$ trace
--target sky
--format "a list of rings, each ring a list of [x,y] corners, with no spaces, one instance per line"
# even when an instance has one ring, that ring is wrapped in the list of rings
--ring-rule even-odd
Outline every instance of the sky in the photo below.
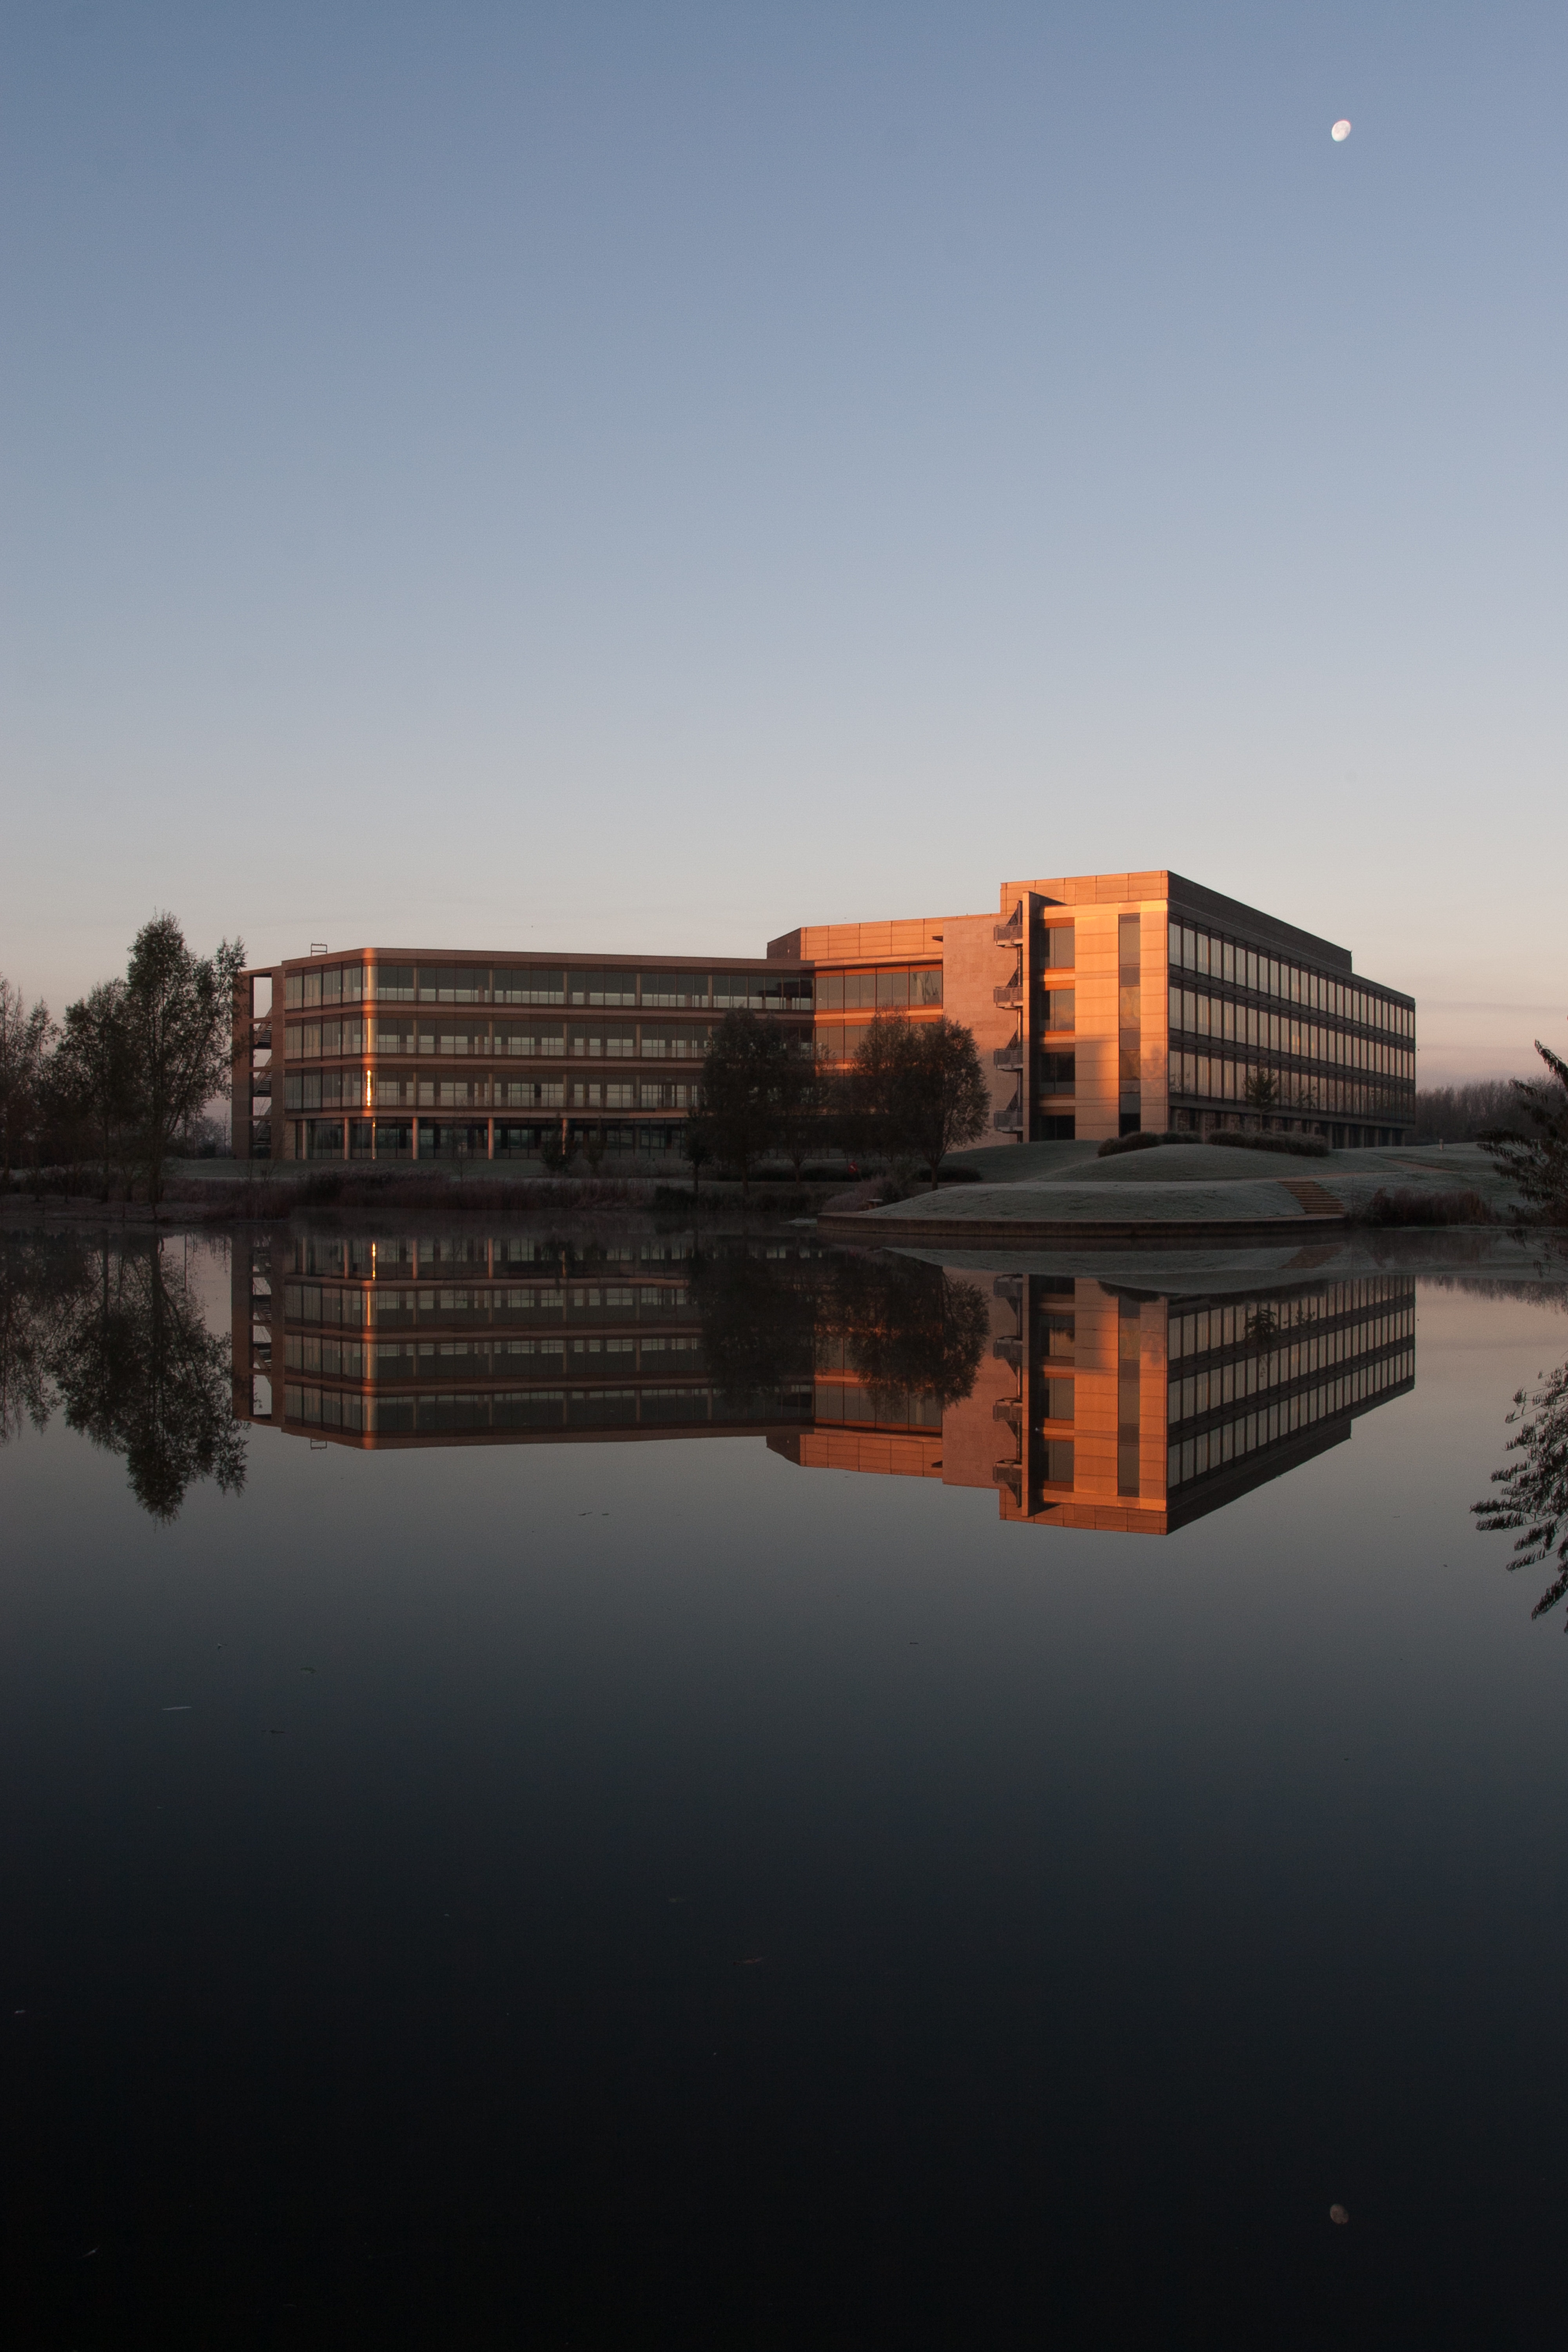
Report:
[[[752,955],[795,923],[988,909],[1005,877],[1169,866],[1350,947],[1358,969],[1418,996],[1422,1084],[1532,1068],[1532,1038],[1568,1045],[1564,920],[1568,15],[1559,5],[862,0],[170,5],[146,0],[0,0],[0,971],[56,1007],[122,965],[137,926],[167,907],[201,950],[238,933],[255,960],[361,944]]]

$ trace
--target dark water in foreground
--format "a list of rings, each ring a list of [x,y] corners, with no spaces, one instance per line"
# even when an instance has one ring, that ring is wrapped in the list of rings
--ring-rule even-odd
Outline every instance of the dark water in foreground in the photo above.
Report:
[[[1513,1393],[1568,1358],[1561,1289],[1385,1268],[1187,1266],[1177,1278],[831,1260],[805,1238],[693,1254],[682,1236],[529,1235],[356,1244],[279,1234],[221,1253],[6,1249],[0,1323],[5,2273],[16,2345],[959,2347],[1548,2347],[1565,2332],[1568,2068],[1553,2002],[1568,1953],[1568,1649],[1560,1609],[1532,1622],[1550,1566],[1505,1574],[1510,1538],[1475,1531]]]

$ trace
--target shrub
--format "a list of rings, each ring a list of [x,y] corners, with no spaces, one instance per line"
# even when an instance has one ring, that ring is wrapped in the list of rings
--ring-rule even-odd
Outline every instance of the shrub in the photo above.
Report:
[[[1099,1145],[1097,1157],[1108,1157],[1157,1147],[1163,1139],[1157,1133],[1141,1130],[1129,1135],[1107,1139]]]
[[[1410,1186],[1393,1189],[1380,1188],[1369,1202],[1350,1212],[1351,1222],[1378,1226],[1421,1226],[1429,1227],[1481,1224],[1495,1222],[1493,1211],[1474,1190],[1430,1191]]]
[[[1481,1148],[1513,1184],[1540,1222],[1568,1225],[1568,1062],[1537,1040],[1535,1047],[1549,1073],[1549,1079],[1533,1082],[1510,1081],[1514,1108],[1536,1131],[1531,1136],[1512,1126],[1479,1137]]]
[[[1330,1147],[1322,1139],[1303,1135],[1256,1134],[1229,1129],[1220,1129],[1201,1137],[1183,1137],[1175,1139],[1285,1155],[1309,1157],[1330,1157]]]

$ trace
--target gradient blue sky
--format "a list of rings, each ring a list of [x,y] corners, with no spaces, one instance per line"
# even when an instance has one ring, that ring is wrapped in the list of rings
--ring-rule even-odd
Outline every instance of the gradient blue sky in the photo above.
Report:
[[[752,953],[795,921],[989,908],[1004,875],[1171,866],[1351,945],[1359,967],[1422,998],[1424,1081],[1531,1065],[1531,1036],[1564,1043],[1564,638],[1568,16],[1560,5],[0,5],[1,970],[57,1004],[112,969],[153,907],[172,906],[199,945],[238,930],[257,959],[363,941]]]

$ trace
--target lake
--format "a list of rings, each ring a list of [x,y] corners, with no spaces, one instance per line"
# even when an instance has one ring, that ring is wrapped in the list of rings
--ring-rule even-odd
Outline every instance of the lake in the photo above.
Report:
[[[1568,1781],[1568,1654],[1552,1559],[1508,1573],[1512,1538],[1472,1516],[1510,1459],[1536,1467],[1536,1507],[1568,1511],[1563,1444],[1510,1455],[1508,1412],[1568,1359],[1564,1269],[1504,1236],[1388,1237],[1258,1253],[931,1261],[828,1251],[810,1229],[516,1220],[447,1232],[283,1227],[211,1235],[16,1234],[0,1243],[6,2294],[27,2346],[901,2347],[1554,2347],[1563,2337],[1566,2074],[1545,1996],[1568,1949],[1568,1868],[1554,1808]]]

